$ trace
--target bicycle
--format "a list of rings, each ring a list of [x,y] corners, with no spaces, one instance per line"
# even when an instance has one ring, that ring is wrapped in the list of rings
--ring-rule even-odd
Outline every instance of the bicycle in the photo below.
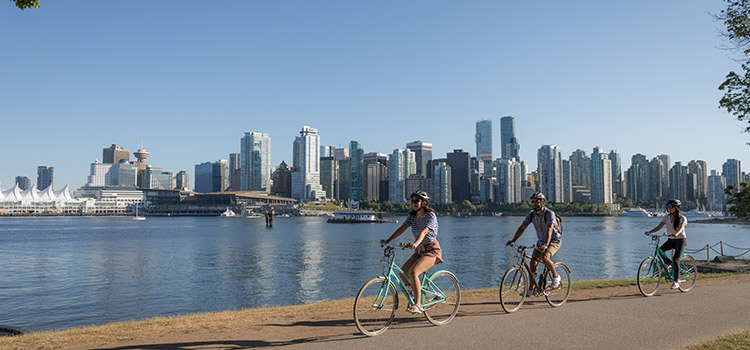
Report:
[[[384,246],[384,257],[380,260],[387,263],[384,269],[384,275],[372,279],[364,284],[359,291],[355,299],[353,313],[356,326],[362,333],[368,336],[375,336],[381,334],[388,329],[392,322],[399,304],[398,289],[406,296],[409,305],[415,304],[415,300],[407,291],[407,287],[399,277],[399,274],[406,275],[395,263],[395,246]],[[428,321],[434,325],[444,325],[451,321],[457,313],[460,303],[460,287],[457,279],[452,272],[445,270],[439,270],[428,278],[426,272],[422,275],[421,286],[421,304],[424,310],[424,314]],[[405,245],[401,244],[397,247],[404,249]]]
[[[571,281],[570,270],[564,263],[560,262],[555,263],[555,268],[561,278],[562,282],[561,287],[555,289],[551,288],[553,278],[551,273],[543,263],[544,269],[537,282],[533,279],[528,278],[532,273],[526,259],[533,259],[541,263],[541,260],[532,257],[527,254],[527,250],[535,248],[534,246],[517,246],[511,243],[511,247],[517,247],[513,258],[518,258],[518,263],[510,267],[505,273],[502,279],[499,291],[500,304],[505,312],[512,313],[518,310],[524,302],[530,281],[532,287],[531,290],[534,296],[544,295],[548,303],[553,307],[558,307],[564,304],[567,300],[570,294],[571,286]]]
[[[654,295],[658,289],[662,278],[667,279],[675,280],[671,264],[667,265],[664,261],[665,253],[659,246],[660,237],[668,236],[663,234],[661,235],[652,235],[652,240],[651,244],[655,245],[655,250],[653,255],[646,258],[642,261],[638,268],[637,285],[640,292],[646,297]],[[679,273],[676,279],[681,282],[678,289],[682,292],[687,292],[693,287],[697,278],[697,270],[695,260],[690,254],[683,254],[679,259]],[[689,281],[689,286],[684,283]]]

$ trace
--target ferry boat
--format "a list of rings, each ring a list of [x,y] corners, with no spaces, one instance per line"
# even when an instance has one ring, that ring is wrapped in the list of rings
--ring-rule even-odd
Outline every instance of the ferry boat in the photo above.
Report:
[[[339,211],[333,213],[333,217],[330,218],[326,221],[329,223],[396,223],[399,221],[393,220],[383,219],[382,214],[379,214],[373,211]]]
[[[220,214],[220,217],[233,217],[237,215],[233,212],[233,211],[228,208],[225,211]]]

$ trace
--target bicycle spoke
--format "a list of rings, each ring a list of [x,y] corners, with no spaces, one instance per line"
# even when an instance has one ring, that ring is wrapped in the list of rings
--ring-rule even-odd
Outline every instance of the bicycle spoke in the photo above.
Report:
[[[526,291],[528,287],[526,275],[520,266],[515,266],[508,269],[503,277],[500,288],[499,293],[500,302],[502,307],[506,312],[511,313],[519,309],[524,300]]]
[[[392,284],[388,283],[386,279],[382,278],[376,278],[367,282],[360,290],[355,300],[354,307],[354,317],[357,328],[364,334],[370,336],[378,335],[385,331],[390,325],[394,317],[398,304],[398,299],[395,288]]]
[[[649,257],[642,261],[638,268],[637,282],[638,288],[641,294],[648,297],[654,295],[659,287],[662,276],[662,271],[660,263],[656,259]]]
[[[460,288],[457,280],[452,274],[446,271],[439,271],[432,276],[430,280],[426,281],[425,285],[422,290],[425,296],[424,300],[427,304],[427,309],[424,314],[430,323],[437,325],[442,325],[451,321],[457,313],[460,302]],[[438,301],[430,306],[430,299],[438,298]]]

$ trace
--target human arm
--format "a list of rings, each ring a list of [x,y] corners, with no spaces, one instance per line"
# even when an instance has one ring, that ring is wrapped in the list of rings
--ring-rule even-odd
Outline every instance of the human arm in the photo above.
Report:
[[[393,234],[386,240],[381,240],[380,243],[382,245],[386,245],[396,238],[400,236],[408,227],[408,225],[404,224],[402,224],[399,228],[395,230]]]
[[[669,236],[673,238],[683,234],[687,223],[687,220],[682,220],[681,218],[681,222],[679,226],[679,227],[673,235],[671,235]]]
[[[506,243],[506,246],[513,244],[523,233],[528,226],[529,225],[528,223],[524,221],[518,228],[512,240],[511,240]]]
[[[414,242],[409,242],[406,246],[406,248],[410,249],[414,249],[415,248],[422,242],[429,231],[430,229],[429,227],[425,227],[420,233],[418,237],[416,238]]]
[[[649,235],[649,234],[657,232],[662,228],[666,225],[665,224],[664,221],[661,221],[657,227],[649,231],[647,231],[646,230],[645,235]],[[684,229],[684,226],[683,227]]]

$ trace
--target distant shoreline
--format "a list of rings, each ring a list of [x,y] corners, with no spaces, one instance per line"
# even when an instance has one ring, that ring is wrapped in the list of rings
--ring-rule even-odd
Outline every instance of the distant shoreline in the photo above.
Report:
[[[750,225],[750,218],[713,218],[709,219],[704,219],[691,221],[694,223],[718,224],[729,224],[746,225]]]

